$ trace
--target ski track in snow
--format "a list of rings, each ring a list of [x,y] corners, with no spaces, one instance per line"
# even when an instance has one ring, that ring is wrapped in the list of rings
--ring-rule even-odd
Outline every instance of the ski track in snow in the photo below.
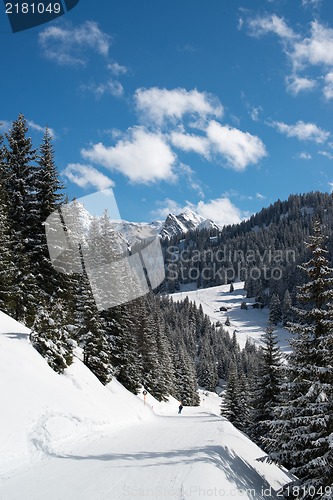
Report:
[[[278,479],[272,483],[276,489],[286,481],[286,476],[274,466],[253,460],[253,451],[257,451],[257,457],[263,454],[252,442],[245,447],[242,436],[229,422],[218,416],[207,413],[198,408],[185,408],[182,416],[155,416],[153,421],[135,425],[115,432],[110,429],[110,434],[85,440],[69,447],[66,453],[47,452],[41,462],[8,480],[2,485],[1,500],[22,500],[24,494],[24,500],[95,500],[152,499],[161,498],[181,500],[198,499],[210,496],[229,498],[259,500],[270,498],[279,498],[272,492],[269,496],[263,494],[263,487],[268,493],[270,486],[263,476],[269,477],[273,468]]]

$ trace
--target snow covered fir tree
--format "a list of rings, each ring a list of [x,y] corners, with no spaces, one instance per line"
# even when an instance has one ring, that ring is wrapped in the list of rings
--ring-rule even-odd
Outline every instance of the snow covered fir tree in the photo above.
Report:
[[[275,411],[280,403],[281,393],[281,387],[284,380],[284,373],[281,353],[277,336],[274,332],[273,326],[269,326],[263,336],[262,340],[263,344],[260,351],[261,356],[253,392],[251,396],[251,416],[247,430],[253,441],[255,441],[264,451],[268,452],[274,448],[274,439],[271,431],[272,423],[275,419]]]

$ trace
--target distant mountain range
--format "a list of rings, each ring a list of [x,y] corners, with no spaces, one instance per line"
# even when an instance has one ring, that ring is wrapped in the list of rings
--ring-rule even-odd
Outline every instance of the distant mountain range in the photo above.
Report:
[[[131,222],[124,220],[119,220],[111,221],[115,232],[118,233],[120,240],[125,241],[131,246],[142,241],[160,234],[163,240],[173,237],[180,237],[190,231],[205,229],[213,229],[220,230],[221,228],[218,224],[197,214],[189,209],[185,209],[183,212],[177,215],[170,213],[164,221],[154,221],[150,223]],[[93,217],[81,203],[77,204],[79,210],[80,220],[85,232],[89,229]]]
[[[190,231],[205,229],[221,229],[220,226],[210,219],[206,219],[189,209],[187,209],[178,215],[172,214],[170,212],[165,221],[156,221],[149,223],[136,223],[125,221],[120,221],[114,222],[114,230],[119,233],[132,245],[145,239],[160,234],[163,240],[169,238],[176,236],[180,237]]]

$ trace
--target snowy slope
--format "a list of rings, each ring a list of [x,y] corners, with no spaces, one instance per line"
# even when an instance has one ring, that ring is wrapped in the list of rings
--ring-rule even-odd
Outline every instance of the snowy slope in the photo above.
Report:
[[[65,375],[55,374],[29,343],[29,330],[0,312],[0,392],[3,404],[0,414],[0,500],[107,500],[120,500],[124,498],[154,499],[160,497],[180,500],[212,496],[212,490],[216,488],[220,496],[256,500],[278,497],[269,488],[277,489],[288,480],[288,476],[276,466],[255,461],[264,453],[227,421],[218,416],[220,400],[216,394],[202,393],[202,405],[197,408],[185,407],[181,416],[177,414],[178,402],[171,398],[168,403],[159,403],[148,394],[146,400],[131,394],[115,381],[104,388],[78,359]]]
[[[243,282],[238,282],[234,284],[234,291],[230,293],[230,285],[222,285],[214,287],[202,289],[191,289],[191,285],[183,285],[182,292],[172,294],[173,300],[184,300],[187,295],[190,301],[195,302],[197,306],[202,305],[204,313],[208,315],[215,324],[218,320],[223,326],[232,335],[235,330],[237,339],[241,348],[245,345],[247,337],[251,338],[256,342],[260,342],[261,337],[267,327],[269,310],[265,308],[261,310],[251,308],[255,300],[246,298],[246,293]],[[281,349],[285,352],[290,351],[290,346],[288,340],[291,334],[284,328],[277,326],[275,331],[279,339]],[[248,310],[244,310],[239,307],[244,300],[248,306]],[[230,326],[228,327],[224,324],[228,316],[230,320]],[[220,307],[225,307],[228,311],[220,311]]]
[[[137,398],[126,391],[117,381],[113,381],[108,388],[103,387],[92,373],[77,359],[64,375],[57,375],[31,345],[29,341],[29,330],[0,311],[0,393],[3,406],[0,417],[1,428],[0,443],[0,476],[25,462],[38,459],[40,452],[51,453],[61,448],[70,439],[79,439],[107,426],[118,427],[131,424],[141,419],[152,419],[152,414]],[[131,410],[127,411],[126,406]]]

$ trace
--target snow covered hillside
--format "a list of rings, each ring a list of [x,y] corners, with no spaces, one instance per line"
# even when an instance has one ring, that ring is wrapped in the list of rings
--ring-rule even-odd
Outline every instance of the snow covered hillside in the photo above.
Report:
[[[117,500],[125,498],[154,499],[160,497],[180,500],[216,496],[257,500],[279,497],[273,492],[288,481],[288,476],[276,466],[255,461],[264,453],[245,436],[219,415],[220,398],[212,393],[201,393],[201,406],[197,408],[185,407],[181,416],[177,414],[178,402],[171,397],[168,403],[159,403],[148,394],[145,403],[142,395],[135,397],[114,380],[104,388],[78,358],[63,376],[53,372],[44,359],[34,350],[29,341],[29,330],[0,312],[0,392],[2,403],[0,415],[0,499],[7,500]]]
[[[237,339],[241,348],[245,345],[247,336],[258,342],[268,325],[268,317],[269,311],[267,308],[261,309],[254,309],[251,305],[255,303],[253,298],[246,298],[246,293],[243,282],[238,282],[234,284],[234,291],[230,293],[230,285],[222,285],[214,287],[202,289],[191,289],[191,285],[182,285],[182,291],[171,295],[174,301],[183,300],[188,297],[190,301],[195,302],[197,306],[202,305],[204,313],[210,317],[211,321],[215,323],[219,321],[223,326],[232,335],[235,330]],[[288,340],[291,334],[284,328],[277,326],[275,331],[279,340],[281,349],[285,352],[290,351],[290,347]],[[241,304],[244,300],[249,309],[241,309]],[[230,321],[230,326],[225,326],[225,322],[228,316]],[[224,309],[222,312],[220,308]]]
[[[0,461],[0,474],[6,476],[14,468],[21,467],[22,463],[37,459],[44,453],[54,453],[66,446],[67,440],[80,440],[108,426],[119,427],[131,424],[139,420],[152,418],[151,412],[135,397],[114,380],[106,389],[78,358],[62,377],[54,372],[29,342],[29,330],[0,311],[0,391],[3,407],[0,417],[2,431],[0,441],[1,448]]]

